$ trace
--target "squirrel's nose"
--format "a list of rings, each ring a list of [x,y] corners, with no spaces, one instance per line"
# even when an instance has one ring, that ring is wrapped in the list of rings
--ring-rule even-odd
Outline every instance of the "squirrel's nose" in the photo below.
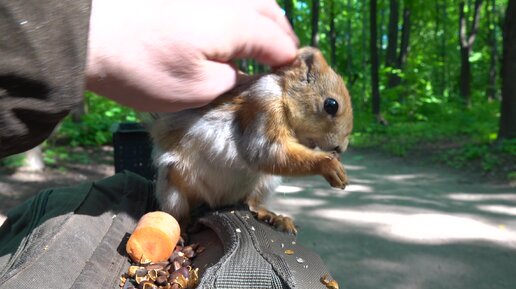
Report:
[[[334,149],[337,153],[341,153],[342,152],[340,146],[336,146]]]

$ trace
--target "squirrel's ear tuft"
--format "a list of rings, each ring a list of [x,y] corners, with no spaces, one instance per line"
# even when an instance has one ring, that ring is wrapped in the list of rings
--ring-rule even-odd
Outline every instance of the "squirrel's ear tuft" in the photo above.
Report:
[[[298,57],[297,57],[299,61],[307,67],[309,68],[313,66],[314,64],[315,58],[317,53],[321,53],[315,48],[310,47],[306,47],[299,50]]]
[[[296,58],[290,65],[273,69],[273,72],[281,73],[286,71],[295,72],[295,74],[299,76],[300,80],[309,83],[315,80],[322,73],[326,71],[329,67],[322,54],[319,49],[312,47],[304,47],[299,49]]]
[[[314,79],[320,74],[320,70],[327,66],[326,62],[321,52],[317,48],[309,47],[305,47],[300,49],[296,61],[298,65],[305,69],[307,80],[309,82]]]

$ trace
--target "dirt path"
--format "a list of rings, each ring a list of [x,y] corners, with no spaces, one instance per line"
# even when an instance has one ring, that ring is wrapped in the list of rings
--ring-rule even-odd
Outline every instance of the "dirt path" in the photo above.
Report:
[[[87,181],[98,180],[114,174],[113,159],[112,160],[113,150],[109,147],[105,147],[92,151],[77,151],[89,159],[89,163],[82,163],[79,161],[60,162],[59,165],[48,167],[43,171],[39,172],[34,172],[23,169],[21,169],[13,173],[4,170],[0,170],[0,225],[5,219],[5,215],[8,209],[15,206],[32,197],[40,191],[54,187],[58,187],[74,185]]]
[[[343,156],[352,183],[345,191],[331,189],[321,177],[289,179],[279,188],[272,205],[275,210],[294,216],[300,228],[299,242],[319,253],[342,288],[355,289],[447,289],[509,289],[516,288],[516,189],[505,186],[485,183],[482,179],[465,175],[437,166],[410,162],[367,151],[349,150]],[[98,179],[114,173],[108,157],[104,163],[93,165],[67,164],[64,170],[55,169],[37,174],[22,172],[12,175],[0,175],[0,221],[7,208],[11,207],[32,196],[37,191],[48,187],[75,184],[82,181]]]
[[[274,201],[274,209],[294,216],[300,228],[299,242],[313,248],[319,253],[343,288],[370,289],[440,288],[461,289],[516,288],[516,189],[506,186],[482,183],[482,179],[461,174],[441,167],[410,162],[370,152],[359,152],[351,150],[343,155],[352,184],[344,191],[331,189],[320,177],[287,180]]]

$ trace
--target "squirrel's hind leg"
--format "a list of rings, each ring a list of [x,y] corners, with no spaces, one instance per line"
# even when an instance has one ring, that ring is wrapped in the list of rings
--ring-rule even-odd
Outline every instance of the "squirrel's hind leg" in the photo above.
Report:
[[[292,218],[283,215],[279,215],[263,207],[258,207],[251,210],[254,214],[255,218],[270,225],[279,230],[290,234],[297,235],[297,228]]]
[[[180,191],[172,182],[170,179],[170,171],[173,168],[165,167],[160,167],[158,170],[158,174],[156,186],[156,196],[161,210],[166,212],[170,214],[176,218],[182,227],[188,224],[190,220],[190,207],[188,199]]]
[[[287,216],[279,215],[265,208],[264,201],[267,197],[272,189],[270,188],[265,188],[259,189],[254,192],[247,198],[246,202],[256,219],[266,223],[281,231],[291,234],[297,234],[297,229],[294,223],[293,219]]]

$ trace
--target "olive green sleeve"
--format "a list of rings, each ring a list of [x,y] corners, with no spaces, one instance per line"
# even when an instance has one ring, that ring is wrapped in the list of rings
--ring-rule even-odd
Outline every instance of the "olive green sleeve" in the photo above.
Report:
[[[0,5],[0,158],[27,150],[37,145],[46,139],[58,123],[80,102],[83,92],[91,0],[31,0],[15,1],[1,0]]]

